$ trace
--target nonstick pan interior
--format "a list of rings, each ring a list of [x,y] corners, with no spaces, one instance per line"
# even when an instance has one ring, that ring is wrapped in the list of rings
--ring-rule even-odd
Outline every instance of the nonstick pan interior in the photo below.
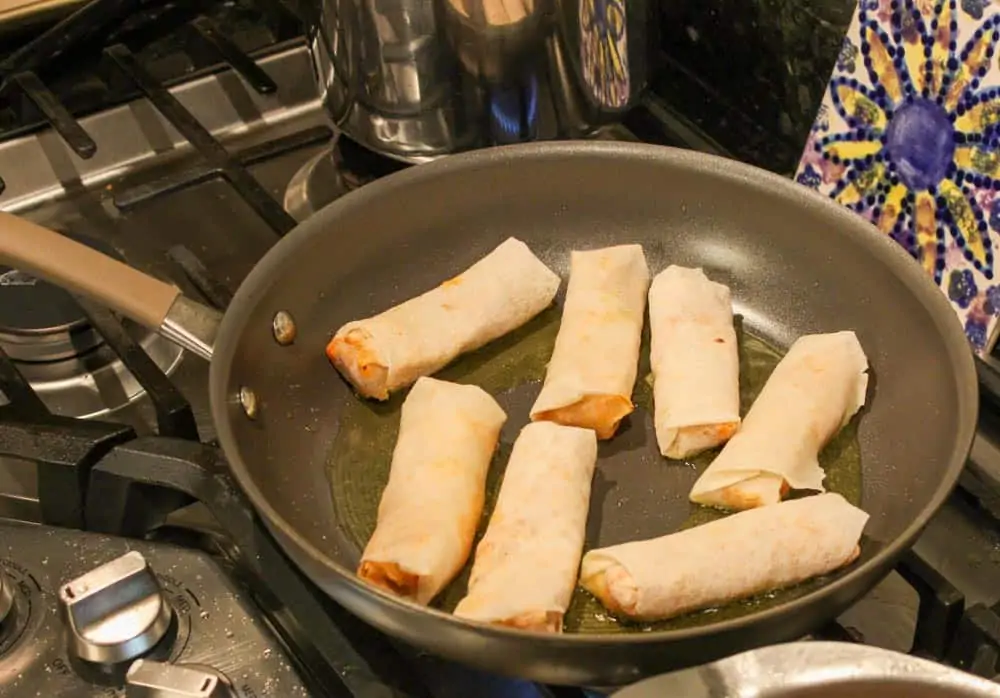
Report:
[[[885,566],[950,491],[968,451],[975,423],[976,391],[971,354],[949,306],[913,261],[850,213],[797,187],[731,162],[656,147],[590,143],[532,145],[459,156],[417,168],[366,187],[323,210],[276,247],[247,280],[226,317],[212,370],[213,403],[220,435],[238,479],[282,540],[293,542],[312,575],[328,575],[323,587],[344,582],[328,562],[353,572],[360,552],[357,531],[372,524],[350,518],[373,506],[388,468],[385,462],[355,463],[338,486],[370,494],[374,502],[337,497],[342,509],[335,511],[327,465],[334,450],[344,457],[343,428],[357,422],[359,414],[398,411],[398,399],[385,406],[361,405],[325,358],[323,348],[334,330],[346,321],[367,316],[424,291],[468,267],[509,235],[522,239],[565,280],[570,250],[641,242],[654,275],[670,263],[702,267],[711,278],[730,285],[744,333],[783,349],[800,334],[855,329],[873,367],[868,403],[856,429],[861,481],[851,486],[853,433],[839,443],[844,480],[870,516],[861,560],[833,586]],[[657,455],[651,414],[641,405],[613,442],[602,444],[588,526],[587,547],[664,534],[684,522],[693,510],[686,497],[697,471]],[[508,451],[537,391],[542,361],[526,360],[525,366],[494,370],[487,376],[509,416],[500,447]],[[354,436],[358,452],[390,453],[392,432],[360,429]],[[274,339],[271,321],[279,310],[292,314],[298,331],[294,344],[282,347]],[[528,348],[537,351],[559,314],[556,310],[521,333]],[[518,343],[504,340],[481,353],[517,364]],[[252,389],[261,409],[249,420],[235,398],[241,388]],[[442,373],[455,380],[475,379],[481,356]],[[741,613],[760,615],[768,604]],[[645,355],[639,381],[649,369]],[[723,622],[725,615],[698,624]]]

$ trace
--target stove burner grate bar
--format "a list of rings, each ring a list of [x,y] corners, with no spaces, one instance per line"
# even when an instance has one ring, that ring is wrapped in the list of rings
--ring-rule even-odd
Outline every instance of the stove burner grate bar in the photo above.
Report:
[[[199,437],[192,407],[173,383],[126,330],[121,319],[106,309],[80,297],[75,299],[94,328],[137,381],[154,407],[159,435],[198,441]],[[0,392],[6,397],[7,403],[0,405],[0,454],[6,446],[5,431],[8,421],[44,424],[54,418],[65,419],[52,414],[19,371],[16,364],[0,348]],[[188,251],[189,265],[194,264],[204,268],[194,255]],[[68,418],[73,423],[87,421]],[[19,457],[17,453],[4,453],[12,457]],[[58,525],[46,520],[47,524]]]
[[[955,636],[960,622],[965,611],[965,595],[951,584],[916,552],[911,550],[906,555],[897,568],[901,575],[918,593],[920,599],[913,651],[942,661],[946,659],[951,648],[950,644]]]
[[[123,74],[130,78],[160,112],[236,190],[264,221],[278,234],[283,235],[295,227],[296,222],[264,188],[193,116],[186,108],[137,61],[131,51],[125,45],[119,44],[105,49],[105,53]]]
[[[65,19],[59,22],[0,61],[0,79],[5,83],[15,74],[27,71],[35,71],[47,67],[78,47],[85,44],[97,36],[108,33],[112,27],[131,15],[140,4],[139,0],[92,0]]]
[[[261,94],[270,94],[276,92],[277,86],[273,79],[254,61],[245,53],[240,50],[233,41],[219,30],[215,23],[207,17],[201,16],[193,21],[191,25],[206,42],[213,47],[220,57],[242,76],[253,89]]]
[[[192,407],[173,383],[149,356],[136,340],[129,335],[121,321],[108,310],[82,298],[76,298],[77,302],[81,307],[92,325],[143,387],[155,410],[157,431],[162,436],[198,441],[199,435]]]
[[[42,521],[47,524],[80,529],[84,528],[84,512],[86,491],[92,467],[115,446],[134,439],[136,435],[131,426],[94,420],[83,420],[53,415],[22,376],[5,352],[0,347],[0,390],[8,401],[0,407],[0,456],[23,459],[36,463],[40,506]]]
[[[83,160],[91,159],[98,151],[97,144],[58,97],[45,84],[37,71],[49,70],[71,53],[89,49],[92,42],[110,34],[113,43],[97,55],[103,57],[98,74],[114,92],[144,95],[177,132],[196,149],[207,164],[171,182],[161,182],[149,190],[135,190],[127,200],[117,196],[116,203],[125,208],[157,194],[175,190],[219,176],[226,180],[258,215],[279,235],[287,233],[297,223],[244,167],[281,152],[328,140],[332,135],[329,129],[312,129],[298,137],[290,136],[232,156],[125,44],[123,30],[113,30],[141,4],[143,0],[93,0],[0,62],[0,91],[29,107],[19,112],[39,116],[55,130],[70,149]],[[206,56],[215,69],[230,67],[259,95],[271,95],[279,89],[274,79],[209,17],[200,12],[181,27],[182,51],[191,56]],[[294,22],[301,32],[301,22],[293,10],[283,3],[263,0],[261,9],[275,27]],[[114,74],[107,76],[109,65],[114,67]],[[0,194],[7,187],[0,179]]]
[[[991,607],[981,604],[975,604],[968,609],[961,619],[954,643],[948,657],[949,663],[975,674],[996,681],[1000,681],[1000,612],[1000,602]]]
[[[0,455],[34,462],[37,466],[37,487],[42,524],[81,529],[85,527],[84,508],[90,480],[90,469],[115,446],[135,438],[136,434],[132,426],[102,421],[79,419],[52,414],[19,371],[16,365],[0,347],[0,392],[7,401],[0,406]],[[126,330],[121,320],[109,311],[81,298],[77,300],[92,325],[141,386],[155,411],[157,431],[159,435],[198,442],[199,434],[191,405],[170,380]],[[204,267],[188,250],[186,264],[195,269]],[[204,272],[202,281],[211,282],[211,278]]]
[[[911,549],[895,567],[901,576],[916,590],[920,599],[913,644],[910,652],[914,655],[951,665],[990,680],[1000,681],[1000,601],[991,607],[978,603],[967,608],[964,594],[915,551]],[[817,639],[859,642],[863,645],[866,639],[835,622],[813,636]]]
[[[61,102],[45,85],[35,71],[57,60],[72,48],[105,30],[118,18],[128,16],[139,3],[135,0],[94,0],[5,58],[0,64],[0,89],[7,91],[18,90],[38,111],[49,125],[56,130],[70,148],[81,158],[88,159],[97,152],[96,144]],[[0,179],[0,194],[6,187]]]
[[[97,150],[96,143],[52,92],[46,86],[34,72],[22,71],[12,76],[9,84],[16,86],[31,103],[35,106],[45,119],[59,134],[66,143],[80,158],[87,159],[93,157]]]
[[[224,311],[231,302],[233,294],[225,285],[213,277],[198,257],[186,247],[182,245],[178,245],[171,248],[168,252],[169,258],[177,264],[192,283],[210,304],[217,310]]]
[[[116,191],[113,196],[113,202],[118,209],[124,211],[162,195],[170,194],[223,175],[222,171],[219,167],[208,164],[199,164],[182,171],[142,184]],[[240,166],[246,167],[266,161],[292,151],[323,143],[330,140],[333,136],[332,130],[325,126],[315,126],[251,146],[234,154],[233,157]]]
[[[21,374],[1,346],[0,349],[0,392],[7,401],[0,406],[0,434],[2,434],[2,422],[8,418],[18,418],[23,419],[44,418],[50,415],[49,410]],[[0,436],[0,449],[4,442]]]

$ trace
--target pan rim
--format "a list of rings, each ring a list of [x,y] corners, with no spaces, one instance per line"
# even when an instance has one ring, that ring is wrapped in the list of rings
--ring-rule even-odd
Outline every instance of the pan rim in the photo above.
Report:
[[[979,392],[973,353],[959,321],[944,295],[900,246],[858,215],[824,196],[787,178],[748,164],[714,155],[653,144],[597,141],[548,141],[497,147],[458,154],[407,169],[372,182],[327,205],[276,243],[253,268],[240,286],[221,324],[215,357],[211,363],[209,385],[211,412],[221,446],[234,478],[274,536],[290,541],[311,564],[331,571],[365,600],[386,603],[409,617],[435,620],[501,640],[528,638],[554,648],[629,644],[642,645],[681,641],[734,632],[754,624],[771,622],[836,596],[860,577],[885,573],[912,544],[951,493],[968,458],[978,422]],[[778,190],[804,208],[819,208],[849,237],[873,253],[923,303],[942,336],[958,383],[957,408],[959,427],[955,440],[956,449],[930,502],[899,535],[866,560],[829,583],[781,605],[718,622],[686,628],[622,634],[578,633],[537,633],[464,620],[440,610],[417,605],[364,583],[349,569],[330,558],[299,533],[275,508],[257,485],[241,455],[230,421],[235,398],[226,392],[238,341],[258,300],[274,282],[278,269],[314,236],[331,229],[325,222],[343,211],[363,207],[413,183],[435,178],[439,174],[493,163],[507,165],[522,159],[546,159],[552,157],[591,157],[655,161],[740,183],[757,191]]]

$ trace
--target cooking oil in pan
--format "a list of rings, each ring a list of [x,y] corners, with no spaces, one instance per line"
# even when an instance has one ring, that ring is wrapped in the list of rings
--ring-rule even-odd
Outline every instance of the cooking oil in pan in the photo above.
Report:
[[[486,503],[475,542],[483,535],[497,497],[513,440],[526,422],[551,354],[559,324],[559,311],[552,307],[523,328],[459,360],[436,375],[441,379],[478,385],[496,397],[509,416],[488,475]],[[339,523],[361,549],[374,531],[379,500],[386,483],[399,424],[399,412],[406,393],[399,393],[383,404],[352,398],[341,414],[339,429],[327,464]],[[565,631],[595,633],[645,632],[709,624],[781,604],[823,585],[826,579],[820,578],[794,587],[651,625],[617,621],[589,594],[577,588],[565,621]],[[819,459],[826,472],[825,486],[855,504],[860,504],[861,467],[856,418],[824,450]],[[651,427],[652,393],[649,381],[649,339],[647,322],[634,395],[636,410],[629,421],[648,420],[642,457],[629,454],[629,458],[649,458],[657,468],[667,468],[692,480],[710,463],[716,452],[705,453],[686,464],[660,458]],[[737,318],[740,353],[741,412],[745,415],[782,354],[763,340],[743,330]],[[720,511],[687,503],[688,484],[679,495],[685,510],[664,512],[670,522],[664,532],[699,525],[726,515]],[[433,604],[444,610],[452,610],[465,593],[471,561]],[[597,488],[601,475],[601,458],[595,478],[595,498],[615,496],[615,486]],[[600,447],[602,456],[625,440],[623,433]],[[592,499],[591,520],[598,504]],[[643,510],[642,516],[653,517],[655,512]],[[622,498],[616,503],[625,507],[629,502]],[[646,533],[643,537],[663,534]]]

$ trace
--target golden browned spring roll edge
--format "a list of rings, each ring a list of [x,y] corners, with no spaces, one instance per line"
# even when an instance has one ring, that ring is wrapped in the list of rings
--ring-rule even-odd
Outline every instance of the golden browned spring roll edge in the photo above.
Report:
[[[632,542],[586,552],[581,565],[580,584],[602,602],[613,613],[636,620],[651,621],[670,619],[684,613],[719,606],[760,593],[784,588],[839,569],[858,558],[860,537],[870,516],[835,493],[827,493],[744,511],[703,525],[650,540]]]
[[[597,456],[597,438],[592,430],[546,422],[534,422],[524,427],[515,442],[494,511],[485,534],[477,548],[467,594],[455,609],[456,616],[489,623],[544,632],[559,632],[575,587],[584,540],[592,480]]]
[[[600,439],[609,439],[614,435],[622,419],[634,410],[631,397],[636,377],[649,276],[648,267],[641,245],[631,244],[600,249],[572,252],[570,277],[560,326],[541,392],[531,410],[531,419],[593,429]]]
[[[825,474],[819,464],[818,455],[831,438],[843,428],[866,402],[868,361],[857,337],[851,330],[834,333],[807,335],[796,340],[774,370],[736,433],[695,483],[690,494],[691,501],[708,506],[741,509],[777,503],[791,489],[822,491]]]
[[[455,576],[468,559],[484,504],[486,476],[506,415],[493,398],[478,387],[420,377],[403,403],[399,434],[392,457],[389,479],[379,504],[376,527],[363,552],[357,573],[360,578],[393,593],[427,605]]]
[[[538,259],[521,240],[509,238],[494,250],[457,276],[422,294],[372,317],[348,323],[339,328],[326,347],[327,357],[361,396],[381,400],[387,399],[392,392],[409,385],[421,376],[435,373],[460,355],[475,350],[523,325],[551,304],[560,284],[559,276]]]
[[[661,454],[669,458],[684,459],[720,445],[735,435],[740,423],[739,362],[730,291],[727,286],[710,280],[702,270],[670,265],[653,279],[649,292],[649,307],[651,338],[650,360],[653,379],[655,433]]]

